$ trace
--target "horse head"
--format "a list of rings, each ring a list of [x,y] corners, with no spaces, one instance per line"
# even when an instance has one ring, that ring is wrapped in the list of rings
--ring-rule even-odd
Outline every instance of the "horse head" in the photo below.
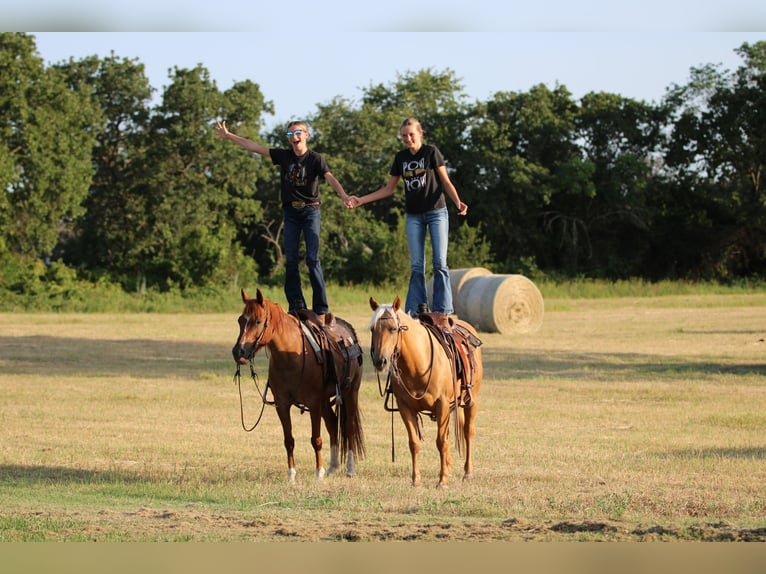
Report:
[[[370,306],[374,312],[370,322],[371,340],[371,346],[370,351],[373,364],[377,371],[382,371],[390,367],[394,364],[399,343],[401,330],[407,329],[402,324],[399,314],[401,306],[401,298],[397,295],[392,305],[379,305],[374,298],[370,297]]]
[[[245,305],[244,309],[238,320],[240,332],[232,351],[235,362],[246,365],[252,358],[257,350],[264,344],[263,338],[269,325],[270,313],[260,289],[257,289],[256,298],[249,298],[243,288],[241,291],[242,299]]]

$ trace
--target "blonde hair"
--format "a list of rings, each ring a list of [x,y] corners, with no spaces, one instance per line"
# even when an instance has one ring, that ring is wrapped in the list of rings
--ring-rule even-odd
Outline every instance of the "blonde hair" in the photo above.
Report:
[[[420,132],[424,132],[422,126],[420,122],[417,118],[413,117],[409,117],[402,121],[401,126],[400,124],[400,129],[406,126],[413,126],[417,128]]]

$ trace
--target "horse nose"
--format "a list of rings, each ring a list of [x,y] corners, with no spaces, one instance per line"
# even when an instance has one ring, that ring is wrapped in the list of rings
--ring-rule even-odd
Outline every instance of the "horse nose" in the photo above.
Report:
[[[232,349],[232,354],[234,359],[236,363],[242,364],[246,364],[247,360],[244,355],[244,349],[237,343]]]
[[[371,356],[374,367],[379,371],[383,371],[386,367],[388,361],[383,357],[381,357],[374,355]]]

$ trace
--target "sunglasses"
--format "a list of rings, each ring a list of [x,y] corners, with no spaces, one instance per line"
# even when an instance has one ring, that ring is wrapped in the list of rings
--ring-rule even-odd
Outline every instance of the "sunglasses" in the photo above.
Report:
[[[287,137],[292,137],[293,135],[300,136],[303,132],[304,130],[299,129],[297,130],[291,131],[287,131],[286,134]]]

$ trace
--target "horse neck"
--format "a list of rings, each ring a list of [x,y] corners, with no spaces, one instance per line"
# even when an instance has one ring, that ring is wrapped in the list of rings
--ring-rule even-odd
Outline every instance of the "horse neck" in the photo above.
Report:
[[[300,346],[300,340],[301,336],[298,327],[296,318],[290,315],[276,303],[269,301],[264,302],[268,307],[270,317],[269,336],[266,345],[271,351],[293,351]]]
[[[400,368],[412,367],[418,370],[422,369],[422,365],[431,363],[433,359],[432,354],[432,350],[433,342],[427,328],[422,325],[418,320],[410,317],[405,313],[400,313],[399,318],[400,324],[406,328],[401,331],[401,335],[399,349],[399,356]]]

